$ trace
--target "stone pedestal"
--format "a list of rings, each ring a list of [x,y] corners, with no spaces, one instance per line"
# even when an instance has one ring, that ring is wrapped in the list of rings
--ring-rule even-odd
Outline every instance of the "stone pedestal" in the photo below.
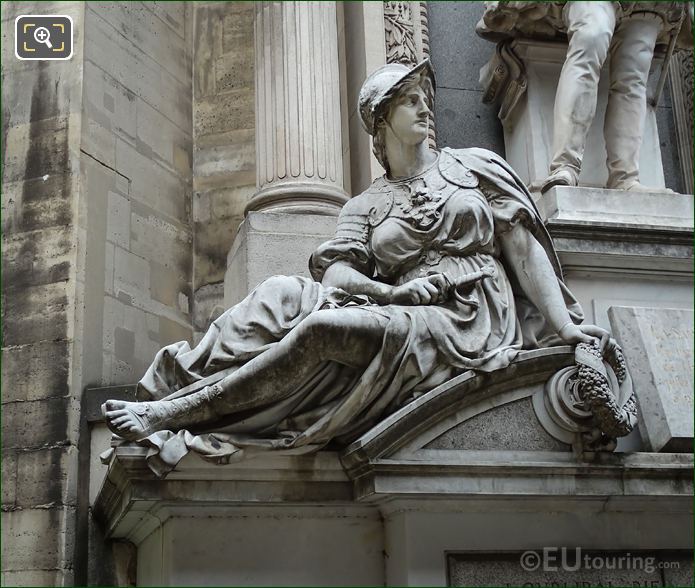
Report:
[[[556,187],[539,197],[536,203],[556,246],[567,284],[582,305],[587,321],[611,329],[607,311],[610,306],[637,306],[691,309],[693,304],[692,270],[693,252],[693,195],[661,193],[639,193],[593,188]]]
[[[271,2],[256,2],[255,8],[256,68],[256,156],[257,192],[247,206],[247,211],[278,210],[302,213],[335,215],[348,198],[343,186],[342,127],[336,2]]]
[[[644,445],[654,451],[692,453],[693,441],[693,310],[687,310],[623,307],[613,307],[608,310],[614,334],[625,353],[626,361],[634,383],[634,388],[641,414],[639,423]]]
[[[506,158],[531,190],[538,191],[543,180],[547,177],[552,156],[553,110],[560,72],[565,59],[567,44],[534,40],[516,40],[498,48],[492,59],[481,71],[481,82],[486,87],[484,101],[496,103],[504,130]],[[580,186],[604,187],[608,177],[603,129],[608,92],[608,63],[601,74],[596,115],[589,131],[579,182]],[[665,187],[660,147],[654,108],[650,106],[647,110],[644,135],[640,155],[640,180],[642,184],[659,188]],[[660,68],[661,58],[655,57],[652,68]]]
[[[224,286],[224,307],[228,308],[241,300],[257,285],[265,279],[274,275],[298,275],[310,277],[308,266],[309,257],[319,245],[333,237],[335,233],[337,218],[333,216],[266,212],[250,212],[242,224],[233,245],[228,254]]]
[[[210,465],[191,453],[164,480],[157,480],[146,465],[147,448],[125,445],[116,448],[93,508],[108,538],[126,540],[137,545],[137,585],[373,585],[444,586],[457,580],[467,585],[536,585],[558,580],[574,585],[573,577],[589,585],[618,585],[629,579],[660,587],[664,580],[659,567],[638,575],[619,570],[577,569],[577,575],[547,577],[544,569],[522,567],[519,557],[525,551],[574,545],[606,557],[615,550],[657,552],[664,560],[684,562],[667,580],[678,585],[692,585],[692,502],[692,456],[688,454],[645,453],[599,453],[588,459],[553,439],[533,412],[531,396],[543,391],[547,379],[575,358],[570,346],[522,352],[511,368],[488,374],[465,373],[424,394],[383,420],[345,449],[308,455],[261,454],[224,466]],[[503,566],[490,569],[490,560],[508,558]],[[466,554],[466,565],[450,558]]]

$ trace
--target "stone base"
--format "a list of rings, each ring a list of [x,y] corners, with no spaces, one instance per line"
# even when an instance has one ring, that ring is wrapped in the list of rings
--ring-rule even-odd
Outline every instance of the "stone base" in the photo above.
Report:
[[[310,256],[318,246],[334,236],[338,217],[333,216],[290,213],[250,212],[242,224],[227,257],[227,268],[224,284],[224,307],[228,308],[242,300],[254,287],[272,275],[297,275],[309,277],[308,262]]]
[[[251,461],[225,466],[210,466],[189,455],[166,480],[155,480],[144,464],[146,449],[118,449],[95,509],[105,519],[109,537],[137,545],[137,585],[295,585],[318,586],[343,585],[448,585],[448,576],[467,578],[464,585],[498,585],[514,574],[513,585],[536,585],[546,579],[544,571],[521,568],[519,557],[525,551],[579,546],[583,551],[607,555],[616,550],[661,554],[662,560],[682,562],[683,569],[672,571],[692,580],[692,501],[692,459],[688,456],[641,454],[623,456],[595,466],[573,462],[571,454],[532,452],[520,459],[522,453],[429,451],[429,456],[374,459],[368,477],[379,495],[370,499],[351,497],[352,484],[334,452],[324,452],[309,457],[259,457]],[[580,575],[561,576],[568,586],[575,577],[590,585],[624,585],[626,570],[582,570]],[[660,569],[636,577],[654,582],[640,585],[663,586]],[[490,570],[490,559],[515,555],[502,570]],[[447,561],[449,554],[466,554],[466,563]]]
[[[610,306],[630,306],[693,309],[693,245],[693,195],[659,192],[642,193],[594,188],[556,187],[539,196],[536,203],[556,246],[567,284],[581,304],[588,322],[610,329],[607,311]]]
[[[645,447],[655,451],[692,453],[694,433],[693,404],[693,310],[685,310],[624,307],[613,307],[608,310],[614,334],[625,353],[627,365],[633,379],[635,392],[641,415],[639,425]]]
[[[660,190],[645,192],[633,192],[601,188],[557,186],[537,198],[537,204],[543,218],[553,227],[564,225],[586,225],[594,228],[597,232],[603,229],[651,231],[659,231],[675,233],[693,230],[693,196]]]
[[[579,453],[549,437],[531,406],[531,397],[543,388],[549,376],[574,360],[570,346],[523,352],[509,368],[489,374],[464,373],[419,397],[385,419],[345,449],[309,455],[262,454],[224,466],[210,465],[191,453],[164,480],[156,479],[146,464],[147,448],[131,445],[117,446],[93,508],[108,538],[130,541],[137,546],[137,585],[418,585],[441,586],[458,581],[471,585],[503,585],[513,574],[513,585],[546,585],[545,570],[523,568],[519,558],[524,551],[577,546],[588,552],[639,551],[658,552],[663,560],[683,562],[683,578],[692,578],[691,553],[674,555],[673,550],[692,550],[692,455],[660,453]],[[561,577],[570,586],[574,576],[589,585],[622,585],[626,578],[664,585],[658,567],[648,575],[626,576],[623,569]],[[499,570],[490,569],[491,557],[508,557],[511,552],[516,555]],[[450,554],[465,554],[466,562],[451,561]]]

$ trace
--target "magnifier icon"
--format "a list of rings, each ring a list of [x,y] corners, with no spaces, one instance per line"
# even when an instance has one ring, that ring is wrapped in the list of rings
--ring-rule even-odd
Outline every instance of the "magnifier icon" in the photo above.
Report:
[[[50,33],[46,27],[39,27],[35,29],[33,36],[36,42],[41,43],[45,43],[49,49],[53,47],[50,41]]]

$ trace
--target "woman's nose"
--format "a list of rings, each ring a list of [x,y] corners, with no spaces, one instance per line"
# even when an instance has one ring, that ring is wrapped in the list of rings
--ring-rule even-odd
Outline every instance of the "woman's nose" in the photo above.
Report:
[[[418,102],[418,114],[427,115],[429,115],[431,112],[426,100],[424,98],[420,98]]]

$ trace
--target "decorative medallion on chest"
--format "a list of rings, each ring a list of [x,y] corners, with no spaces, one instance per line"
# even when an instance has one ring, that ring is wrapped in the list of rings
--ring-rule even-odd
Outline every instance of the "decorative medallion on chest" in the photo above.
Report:
[[[407,183],[398,184],[394,186],[395,194],[394,201],[401,210],[404,218],[410,221],[419,228],[426,229],[430,227],[441,218],[441,208],[447,198],[443,192],[430,185],[429,178],[417,178]]]

